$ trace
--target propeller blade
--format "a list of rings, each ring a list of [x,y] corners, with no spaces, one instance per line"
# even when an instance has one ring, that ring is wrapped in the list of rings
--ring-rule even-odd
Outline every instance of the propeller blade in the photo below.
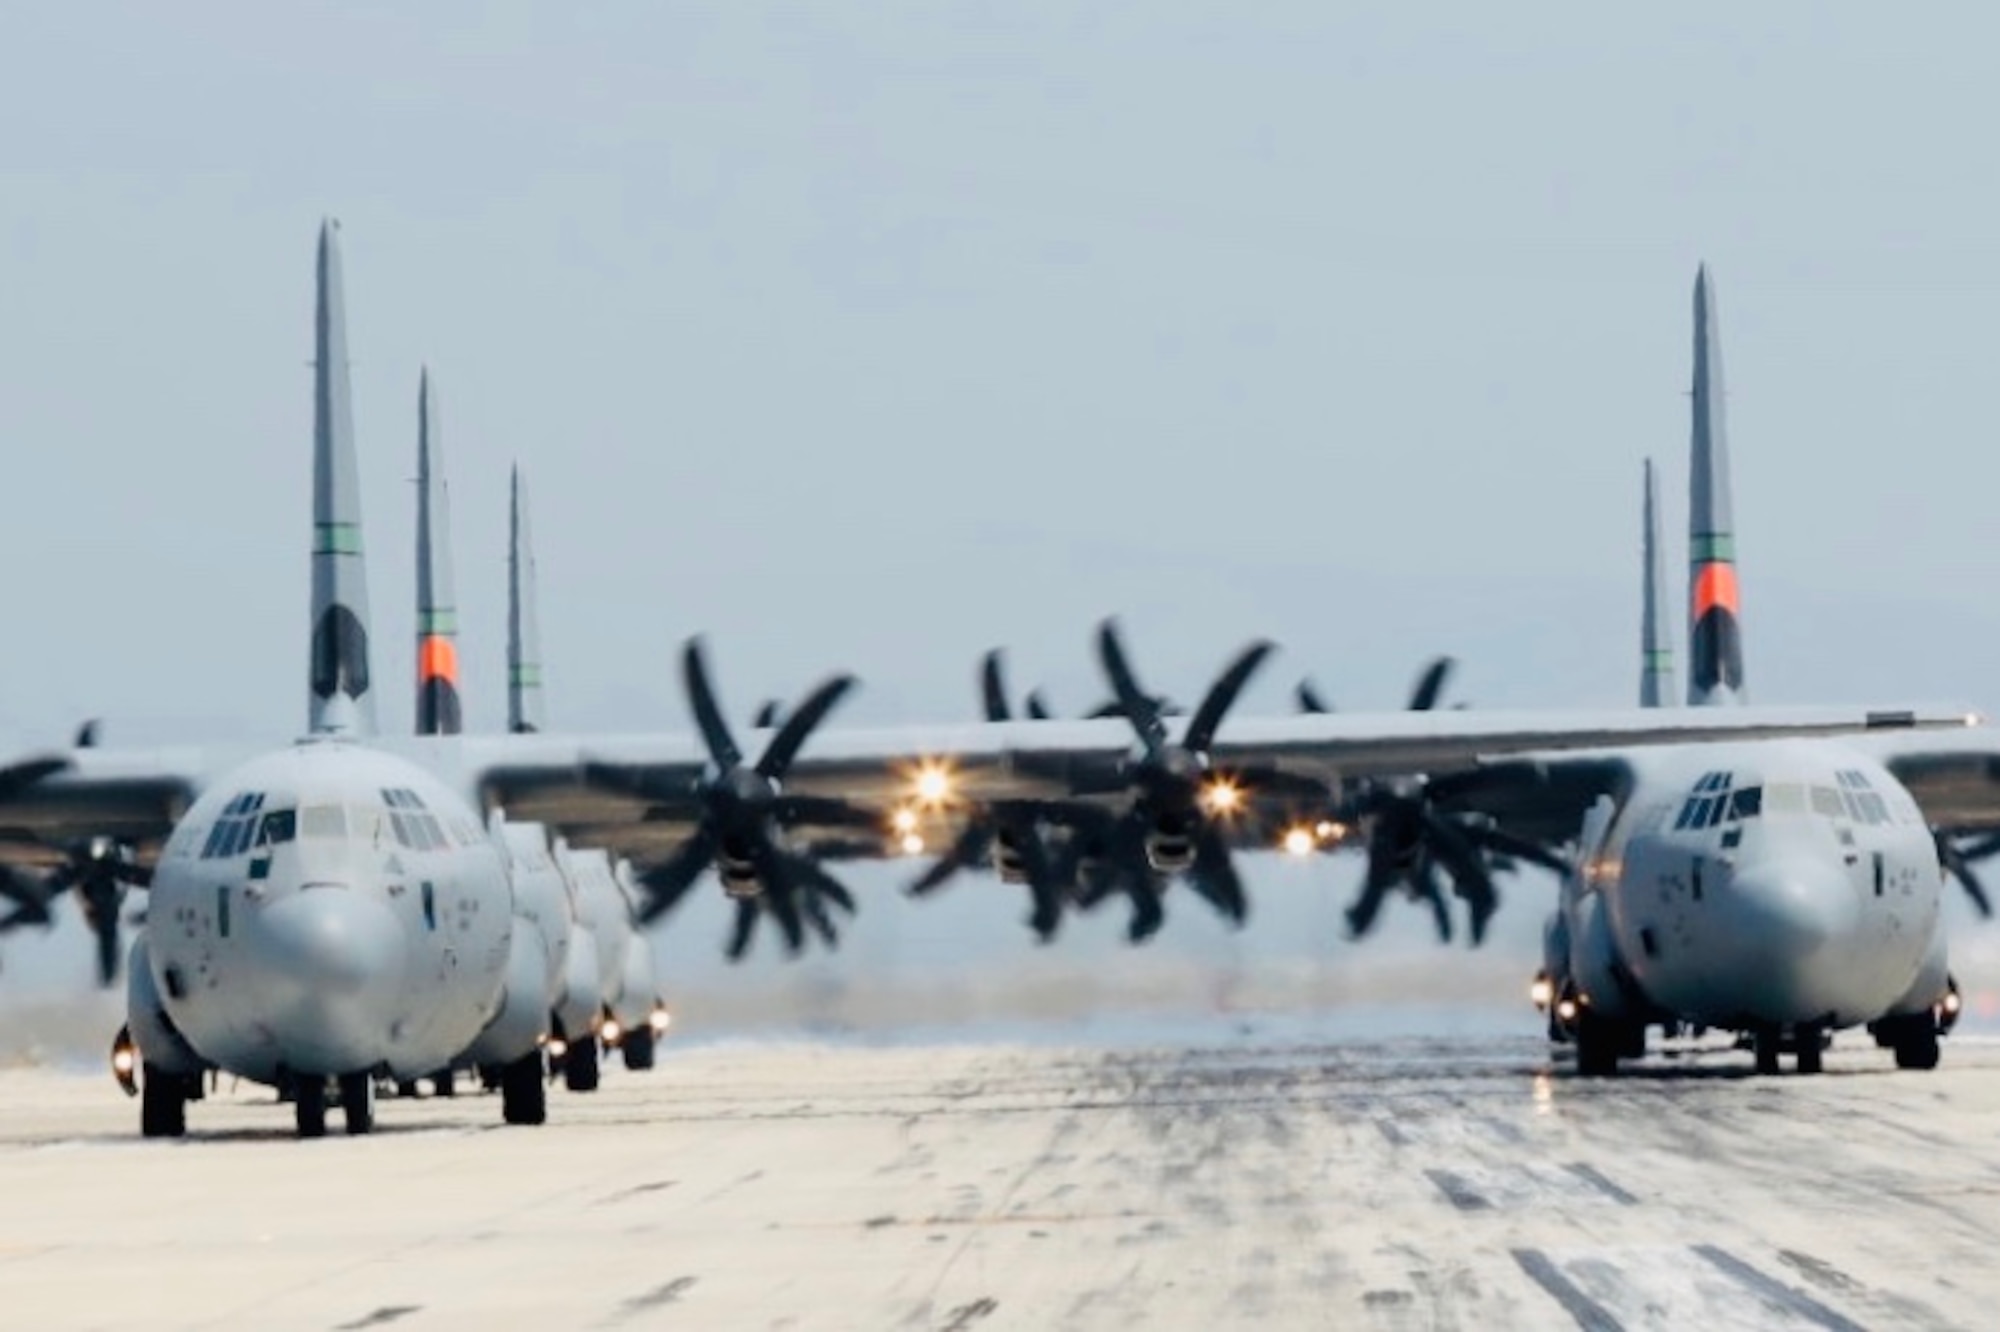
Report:
[[[1139,685],[1123,647],[1115,619],[1108,619],[1100,623],[1098,641],[1100,659],[1113,689],[1117,705],[1135,728],[1149,756],[1157,757],[1165,745],[1165,731],[1157,704]]]
[[[1967,858],[1948,835],[1938,834],[1936,838],[1940,860],[1945,868],[1955,877],[1966,892],[1978,914],[1984,919],[1992,918],[1991,902],[1982,882]]]
[[[800,889],[786,857],[768,840],[760,840],[752,849],[752,857],[762,889],[756,899],[771,915],[782,933],[788,954],[795,956],[802,950],[805,940],[805,926],[799,910]]]
[[[629,765],[586,760],[581,769],[583,781],[588,786],[637,799],[670,811],[692,813],[698,811],[702,804],[697,773],[692,765]]]
[[[805,919],[829,949],[838,948],[838,933],[819,893],[808,891],[802,895],[800,904]]]
[[[786,720],[767,745],[755,769],[761,776],[774,781],[782,777],[811,733],[857,682],[852,676],[841,675],[830,678],[818,685]]]
[[[738,962],[746,955],[754,930],[755,925],[761,913],[756,900],[747,898],[735,900],[735,915],[731,936],[726,947],[726,955],[731,962]]]
[[[816,898],[822,897],[830,901],[851,917],[856,911],[855,899],[849,890],[825,868],[809,858],[794,857],[792,869],[805,883],[810,893]]]
[[[80,725],[73,738],[72,745],[76,749],[92,748],[98,746],[101,728],[101,719],[91,718]]]
[[[1004,722],[1011,719],[1004,682],[1001,649],[995,648],[986,654],[981,663],[981,687],[983,708],[986,719],[993,722]]]
[[[2000,831],[1958,843],[1956,848],[1963,859],[1969,862],[1974,862],[1988,858],[2000,851]]]
[[[824,827],[879,828],[881,821],[877,813],[836,798],[801,794],[781,796],[771,802],[771,814],[785,825],[803,825]]]
[[[1040,690],[1033,690],[1027,696],[1025,702],[1026,716],[1032,720],[1050,720],[1054,716]]]
[[[1148,873],[1134,869],[1124,874],[1126,891],[1133,904],[1133,915],[1127,930],[1128,941],[1135,945],[1145,942],[1158,932],[1164,922],[1164,913],[1157,888]]]
[[[1195,837],[1195,858],[1189,878],[1190,886],[1233,924],[1240,926],[1247,917],[1248,903],[1241,879],[1228,847],[1214,827],[1204,825]]]
[[[1434,865],[1428,858],[1422,858],[1413,871],[1412,882],[1419,895],[1429,903],[1432,909],[1441,942],[1448,944],[1452,941],[1453,931],[1449,907]]]
[[[727,725],[710,682],[701,639],[697,637],[686,641],[683,657],[683,676],[688,699],[704,742],[716,767],[725,771],[741,765],[741,753]]]
[[[92,922],[97,944],[97,970],[100,987],[107,988],[117,979],[120,958],[118,921],[114,912],[101,921]]]
[[[1428,711],[1434,709],[1455,665],[1454,659],[1448,656],[1440,656],[1431,662],[1420,676],[1409,701],[1408,709],[1414,711]]]
[[[1367,933],[1377,917],[1388,890],[1398,875],[1384,830],[1378,825],[1370,832],[1365,875],[1361,894],[1345,913],[1351,938],[1359,939]]]
[[[1486,927],[1498,906],[1498,895],[1492,877],[1473,842],[1468,839],[1452,818],[1426,810],[1423,817],[1427,841],[1452,878],[1456,894],[1467,902],[1470,920],[1471,941],[1475,947],[1483,941]]]
[[[925,896],[939,888],[961,870],[977,864],[987,851],[991,837],[991,830],[981,819],[970,822],[950,848],[936,859],[905,891],[911,896]]]
[[[1296,688],[1295,695],[1300,712],[1308,714],[1327,714],[1336,710],[1326,701],[1310,680],[1301,680]]]
[[[760,705],[753,718],[753,726],[759,729],[773,729],[778,725],[782,715],[782,704],[777,699],[767,699]]]
[[[636,880],[648,897],[639,914],[641,925],[650,925],[672,910],[713,862],[716,846],[712,833],[704,826],[665,861],[641,873]]]
[[[1205,753],[1210,748],[1219,725],[1252,675],[1275,648],[1275,644],[1264,639],[1249,644],[1214,683],[1197,708],[1186,729],[1182,742],[1186,748],[1197,753]]]
[[[1500,858],[1512,858],[1526,861],[1559,874],[1567,873],[1571,866],[1567,859],[1535,842],[1491,825],[1472,825],[1463,829],[1467,836],[1477,844],[1496,854],[1493,858],[1497,869]]]

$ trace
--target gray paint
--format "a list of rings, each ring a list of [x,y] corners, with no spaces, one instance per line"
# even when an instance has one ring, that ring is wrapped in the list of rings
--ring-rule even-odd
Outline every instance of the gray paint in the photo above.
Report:
[[[513,470],[511,487],[508,628],[508,728],[510,732],[539,731],[546,727],[542,687],[542,661],[536,593],[535,567],[526,483],[518,464]]]
[[[1677,696],[1670,617],[1666,612],[1664,593],[1666,576],[1655,468],[1650,458],[1644,462],[1643,497],[1643,572],[1641,646],[1640,706],[1649,708],[1669,706]]]
[[[368,666],[368,601],[361,533],[360,494],[355,451],[338,223],[323,221],[319,238],[315,330],[313,520],[309,729],[313,732],[373,733],[374,709]]]

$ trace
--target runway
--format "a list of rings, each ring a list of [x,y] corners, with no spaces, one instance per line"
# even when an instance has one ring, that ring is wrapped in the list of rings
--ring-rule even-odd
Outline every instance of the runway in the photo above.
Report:
[[[286,1109],[246,1090],[192,1106],[187,1142],[138,1140],[135,1109],[103,1075],[21,1069],[0,1077],[0,1323],[34,1327],[367,1328],[631,1327],[932,1329],[1181,1327],[1532,1328],[1985,1328],[2000,1297],[2000,1042],[1956,1039],[1937,1074],[1899,1074],[1863,1039],[1845,1038],[1821,1078],[1753,1079],[1739,1055],[1657,1056],[1618,1082],[1583,1082],[1521,1037],[1273,1040],[1253,1026],[1223,1041],[1161,1046],[736,1044],[672,1050],[651,1075],[611,1070],[596,1096],[553,1095],[547,1128],[503,1129],[492,1097],[383,1103],[375,1137],[293,1142]]]

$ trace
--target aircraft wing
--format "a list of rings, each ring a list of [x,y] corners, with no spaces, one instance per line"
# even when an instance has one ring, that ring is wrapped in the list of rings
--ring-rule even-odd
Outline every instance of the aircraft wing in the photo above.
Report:
[[[1573,831],[1583,809],[1623,771],[1616,751],[1649,745],[1966,727],[1963,709],[1749,708],[1590,712],[1453,712],[1305,715],[1232,721],[1212,749],[1214,771],[1280,773],[1284,792],[1267,816],[1315,791],[1330,795],[1355,778],[1492,773],[1473,806],[1530,835],[1559,839]],[[797,840],[810,847],[819,833],[843,855],[899,853],[898,811],[914,812],[924,844],[934,849],[951,836],[969,811],[1003,802],[1095,801],[1115,805],[1126,799],[1135,749],[1131,726],[1115,718],[1084,721],[1032,721],[824,732],[796,759],[784,788],[874,812],[877,828],[803,829]],[[700,748],[689,736],[461,736],[465,787],[512,818],[545,821],[577,841],[602,846],[641,860],[658,859],[689,836],[701,817],[697,791],[707,772]],[[1244,820],[1246,845],[1272,824],[1268,818]]]
[[[32,755],[0,768],[0,865],[44,869],[62,861],[69,846],[87,838],[104,836],[125,844],[140,863],[150,865],[162,844],[199,789],[203,773],[212,769],[212,761],[196,751],[117,751],[77,748]]]
[[[1952,732],[1869,736],[1856,743],[1879,759],[1913,795],[1931,827],[1949,834],[2000,830],[2000,734],[1983,727]]]

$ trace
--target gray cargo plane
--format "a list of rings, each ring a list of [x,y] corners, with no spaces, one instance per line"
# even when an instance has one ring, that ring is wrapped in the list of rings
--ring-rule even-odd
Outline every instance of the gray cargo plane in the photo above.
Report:
[[[1938,821],[1992,820],[1991,794],[1967,808],[1927,811],[1904,779],[1935,790],[1933,805],[1964,797],[1945,746],[1868,738],[1663,747],[1643,754],[1569,757],[1549,766],[1547,778],[1558,783],[1597,769],[1559,905],[1545,932],[1544,968],[1533,988],[1537,1003],[1552,1012],[1551,1034],[1576,1043],[1583,1073],[1612,1073],[1621,1058],[1641,1053],[1649,1022],[1687,1023],[1747,1033],[1760,1072],[1776,1072],[1783,1049],[1795,1049],[1800,1072],[1819,1071],[1825,1033],[1865,1023],[1905,1068],[1931,1068],[1938,1060],[1938,1036],[1955,1022],[1959,1001],[1947,970]],[[1745,681],[1715,298],[1706,268],[1697,275],[1690,476],[1690,704],[1742,704]],[[1647,466],[1641,699],[1654,706],[1671,696],[1670,656],[1659,606],[1663,571],[1652,470]]]
[[[1099,639],[1122,718],[820,733],[851,679],[822,682],[746,757],[725,721],[697,643],[683,657],[697,735],[562,736],[541,731],[399,738],[374,735],[367,610],[336,235],[320,236],[315,393],[313,590],[307,737],[262,753],[207,747],[165,751],[73,749],[0,768],[0,863],[14,863],[6,848],[112,839],[152,872],[152,900],[127,972],[144,1133],[179,1136],[204,1073],[218,1069],[290,1089],[301,1135],[323,1132],[329,1086],[336,1086],[350,1132],[370,1128],[375,1077],[415,1078],[459,1060],[486,1033],[542,1022],[548,1007],[545,964],[516,966],[543,947],[523,938],[522,884],[484,824],[493,810],[648,866],[638,885],[657,904],[713,869],[747,916],[773,920],[793,949],[822,922],[832,878],[807,853],[818,833],[878,837],[884,855],[912,845],[947,846],[985,812],[1019,800],[1104,833],[1104,853],[1131,860],[1152,910],[1178,879],[1237,921],[1247,906],[1233,851],[1293,843],[1311,792],[1330,802],[1355,781],[1394,781],[1416,828],[1442,845],[1512,819],[1549,841],[1568,840],[1608,793],[1621,816],[1655,745],[1733,780],[1818,783],[1819,757],[1780,772],[1750,740],[1899,731],[1911,754],[1988,762],[2000,740],[1915,734],[1911,728],[1963,727],[1963,713],[1849,708],[1296,716],[1229,722],[1227,715],[1269,645],[1242,652],[1185,720],[1162,718],[1108,630]],[[1807,932],[1752,896],[1737,943],[1779,976],[1801,968]],[[504,1066],[503,1117],[518,1124],[544,1118],[540,1052]],[[1820,891],[1818,877],[1792,884],[1790,840],[1745,835],[1741,845],[1784,852],[1762,879],[1796,895]],[[1883,891],[1913,894],[1899,846],[1881,841]],[[1973,783],[1962,820],[2000,819],[2000,799]],[[1718,871],[1698,884],[1695,902],[1733,901],[1736,878]],[[1581,966],[1578,991],[1614,1023],[1613,997]],[[1619,819],[1593,814],[1597,848],[1617,845]],[[1890,925],[1922,934],[1921,898]],[[1827,1020],[1850,1018],[1868,1006],[1839,995]],[[1786,991],[1820,996],[1817,968]],[[1866,759],[1836,765],[1878,779]]]

